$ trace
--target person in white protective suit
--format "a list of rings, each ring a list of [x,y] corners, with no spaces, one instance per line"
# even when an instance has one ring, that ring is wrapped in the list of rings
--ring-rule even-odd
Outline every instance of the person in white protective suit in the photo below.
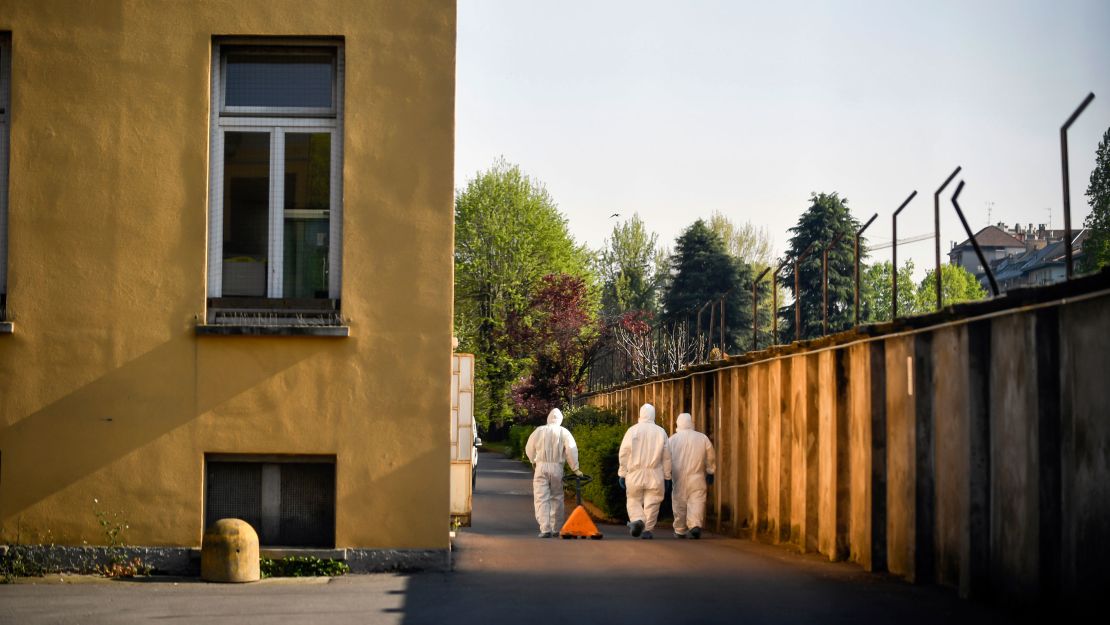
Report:
[[[650,403],[640,407],[638,422],[626,431],[619,450],[619,468],[618,472],[620,487],[626,491],[626,506],[629,518],[630,535],[650,540],[657,520],[659,509],[671,480],[671,458],[667,443],[667,432],[655,422],[656,410]]]
[[[686,412],[677,416],[676,431],[668,443],[671,457],[673,481],[672,504],[675,537],[684,539],[688,535],[694,539],[700,538],[704,518],[707,490],[707,484],[712,484],[715,471],[715,454],[712,444],[706,435],[694,429],[692,416]]]
[[[526,455],[535,467],[533,486],[535,516],[539,526],[539,538],[546,538],[558,536],[558,529],[564,521],[563,466],[565,461],[576,475],[582,476],[579,466],[577,446],[572,434],[562,426],[563,415],[557,407],[549,412],[546,425],[536,428],[529,437],[525,449]]]

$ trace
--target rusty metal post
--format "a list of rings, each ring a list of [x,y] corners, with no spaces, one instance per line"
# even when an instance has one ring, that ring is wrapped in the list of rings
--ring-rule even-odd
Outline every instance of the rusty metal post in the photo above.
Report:
[[[861,256],[860,241],[863,232],[874,222],[878,215],[876,212],[855,234],[855,240],[854,244],[855,258],[854,266],[855,282],[854,305],[855,309],[855,325],[860,326],[860,260]]]
[[[752,291],[753,331],[753,339],[751,351],[756,351],[758,347],[758,284],[771,269],[770,266],[763,270],[759,276],[752,282]]]
[[[947,186],[961,170],[963,166],[957,166],[953,172],[948,176],[939,188],[935,191],[934,198],[934,221],[935,255],[936,309],[940,310],[943,306],[942,282],[941,244],[939,196]]]
[[[799,273],[800,263],[805,260],[816,243],[814,240],[801,254],[794,258],[794,271],[795,289],[794,293],[795,299],[795,317],[796,341],[800,341],[801,339],[800,283],[800,278]]]
[[[725,295],[722,295],[720,302],[720,306],[721,310],[720,315],[720,348],[723,355],[727,353],[725,345],[725,316],[726,312]]]
[[[773,327],[772,346],[777,344],[777,276],[789,261],[789,257],[783,260],[775,270],[771,272],[772,282],[772,319]]]
[[[952,198],[952,203],[963,226],[972,244],[977,256],[987,275],[994,296],[999,295],[999,289],[990,267],[964,216],[963,212],[958,203],[958,197],[964,187],[965,183],[961,180]]]
[[[710,311],[710,317],[706,327],[707,331],[708,344],[711,350],[712,346],[712,338],[716,317],[717,310],[716,301],[710,300],[707,304]]]
[[[823,307],[822,311],[823,315],[823,335],[828,335],[828,309],[829,305],[828,298],[828,257],[829,251],[833,249],[842,238],[844,234],[843,229],[822,252],[822,287]]]
[[[918,193],[915,189],[906,200],[894,212],[892,216],[893,239],[892,240],[892,320],[897,319],[898,315],[898,288],[897,279],[898,275],[897,256],[897,218],[899,214]]]
[[[1063,201],[1065,232],[1066,279],[1070,280],[1073,276],[1073,267],[1072,234],[1070,214],[1070,192],[1067,138],[1067,132],[1070,127],[1095,97],[1093,93],[1089,93],[1079,106],[1067,120],[1060,130],[1061,160],[1062,169]]]

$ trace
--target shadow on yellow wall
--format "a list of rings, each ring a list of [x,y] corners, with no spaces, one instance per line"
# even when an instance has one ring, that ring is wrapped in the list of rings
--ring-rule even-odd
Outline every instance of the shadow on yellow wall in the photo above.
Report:
[[[0,432],[0,447],[3,451],[4,476],[2,508],[3,518],[15,517],[37,503],[150,443],[313,355],[304,349],[284,349],[262,340],[247,338],[222,339],[230,343],[249,343],[245,349],[221,350],[221,358],[205,358],[204,391],[198,391],[197,350],[204,348],[195,339],[185,337],[167,342],[111,371]],[[158,449],[155,453],[193,455],[196,449]],[[125,476],[108,476],[110,480]]]

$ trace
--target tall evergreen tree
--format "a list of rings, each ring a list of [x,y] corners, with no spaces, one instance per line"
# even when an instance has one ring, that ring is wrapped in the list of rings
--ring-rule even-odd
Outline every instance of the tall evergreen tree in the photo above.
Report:
[[[745,351],[751,347],[751,277],[749,265],[729,256],[720,238],[709,229],[705,222],[699,219],[678,237],[672,259],[672,278],[664,298],[663,320],[670,325],[689,319],[692,326],[696,326],[695,316],[702,305],[725,296],[725,333],[726,351],[733,354]],[[715,344],[719,335],[719,316],[714,323],[712,337]],[[702,316],[702,330],[707,328],[710,317],[708,309]]]
[[[1084,222],[1085,227],[1089,229],[1088,237],[1083,245],[1083,269],[1088,272],[1110,264],[1110,129],[1106,130],[1096,152],[1096,161],[1086,193],[1091,210]]]
[[[795,340],[795,306],[800,294],[802,327],[801,338],[807,339],[821,336],[823,331],[822,252],[838,234],[843,234],[837,246],[829,251],[828,319],[830,333],[850,328],[854,322],[854,235],[860,224],[849,213],[846,199],[835,193],[811,193],[810,205],[790,231],[794,235],[790,238],[787,258],[793,258],[814,244],[799,268],[800,293],[795,291],[793,263],[787,263],[780,278],[795,301],[781,308],[779,325],[782,341],[787,342]]]

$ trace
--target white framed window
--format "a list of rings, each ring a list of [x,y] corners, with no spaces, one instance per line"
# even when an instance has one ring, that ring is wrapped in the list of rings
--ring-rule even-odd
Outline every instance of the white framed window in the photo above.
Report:
[[[10,96],[11,52],[11,40],[10,33],[0,33],[0,322],[5,319],[7,289],[7,252],[8,230],[8,187],[9,155]]]
[[[340,299],[342,243],[343,44],[333,41],[271,40],[216,40],[213,45],[211,80],[208,297],[215,308],[294,308]]]

